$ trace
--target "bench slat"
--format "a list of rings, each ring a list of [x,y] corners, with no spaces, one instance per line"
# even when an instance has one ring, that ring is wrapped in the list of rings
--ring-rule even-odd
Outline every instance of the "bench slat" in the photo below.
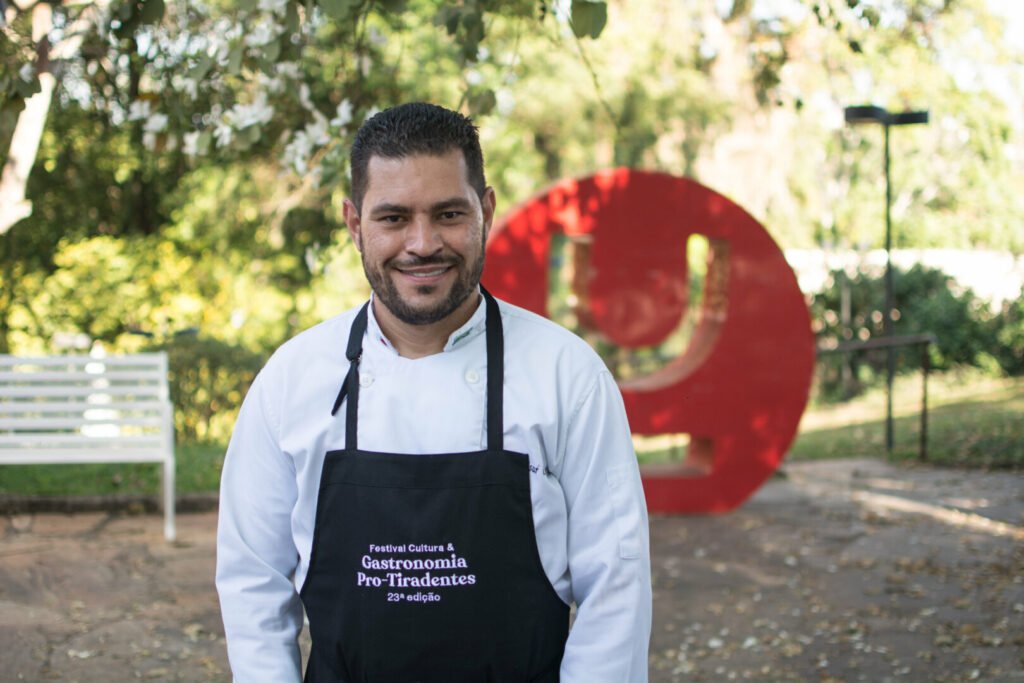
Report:
[[[80,451],[61,449],[39,449],[28,452],[22,451],[13,451],[9,453],[0,448],[0,464],[10,465],[63,464],[100,464],[145,462],[149,463],[166,461],[169,457],[165,451],[138,449],[126,449],[102,451],[95,453],[84,453]]]
[[[92,372],[76,370],[72,371],[20,371],[0,370],[0,386],[4,383],[47,382],[70,383],[103,379],[116,382],[132,382],[159,383],[164,381],[164,374],[158,367],[148,371],[128,370],[108,370],[101,372]]]
[[[32,417],[10,418],[0,417],[0,430],[12,430],[17,431],[39,429],[43,430],[52,429],[69,429],[104,424],[159,427],[164,424],[164,417],[160,415],[148,417],[124,417],[116,415],[112,416],[105,415],[100,417],[64,417],[60,416],[46,417]]]
[[[84,386],[75,387],[33,386],[21,386],[5,387],[0,390],[0,397],[16,397],[21,398],[44,397],[85,397],[95,395],[124,396],[149,396],[162,397],[166,389],[158,385],[148,386],[133,385],[124,387],[114,386],[100,388]]]
[[[91,436],[78,433],[42,432],[21,432],[14,434],[0,434],[0,451],[6,448],[16,448],[20,450],[31,451],[37,443],[47,447],[63,447],[84,449],[107,448],[116,448],[122,445],[129,446],[147,446],[162,447],[167,443],[162,435],[149,433],[102,435]]]
[[[137,401],[88,402],[84,401],[0,401],[0,415],[68,413],[73,414],[79,414],[85,411],[99,409],[138,412],[170,411],[171,407],[170,403],[158,397],[142,397]]]
[[[0,367],[21,366],[54,366],[58,367],[81,366],[92,364],[101,364],[112,367],[134,367],[157,366],[166,364],[166,353],[160,352],[158,353],[141,353],[124,356],[115,356],[97,357],[86,355],[38,356],[24,356],[0,355]]]

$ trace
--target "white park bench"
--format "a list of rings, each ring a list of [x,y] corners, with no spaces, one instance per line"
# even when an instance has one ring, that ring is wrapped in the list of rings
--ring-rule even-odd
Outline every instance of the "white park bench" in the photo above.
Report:
[[[169,397],[167,355],[162,352],[119,356],[84,356],[24,357],[0,355],[0,464],[158,463],[162,465],[162,504],[165,518],[164,533],[168,540],[174,540],[175,473],[173,411]]]

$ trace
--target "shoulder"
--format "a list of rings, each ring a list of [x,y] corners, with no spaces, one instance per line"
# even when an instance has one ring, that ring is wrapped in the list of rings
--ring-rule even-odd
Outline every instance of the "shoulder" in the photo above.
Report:
[[[362,305],[360,305],[317,324],[299,333],[281,345],[272,355],[261,373],[277,377],[288,376],[293,377],[307,369],[322,368],[324,363],[332,364],[339,362],[346,364],[345,351],[352,322]]]
[[[507,363],[514,364],[528,363],[533,372],[558,369],[560,374],[568,373],[575,380],[582,375],[595,376],[608,370],[603,361],[587,342],[572,332],[548,319],[520,307],[499,300],[504,330]]]

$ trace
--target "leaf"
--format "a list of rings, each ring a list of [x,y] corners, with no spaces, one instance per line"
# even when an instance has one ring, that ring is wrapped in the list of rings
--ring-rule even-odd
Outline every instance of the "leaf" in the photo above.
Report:
[[[41,85],[38,78],[34,78],[30,81],[27,82],[20,79],[19,77],[14,80],[14,89],[18,96],[22,98],[27,99],[40,92],[41,90]]]
[[[241,42],[237,42],[230,50],[228,60],[228,72],[233,75],[237,75],[241,71],[241,67],[244,54],[244,46]]]
[[[287,29],[286,34],[293,34],[298,32],[300,27],[300,19],[296,3],[289,3],[286,10],[285,25]]]
[[[142,25],[157,24],[162,20],[165,12],[165,4],[164,0],[144,0],[140,14],[140,21]]]
[[[262,55],[264,59],[270,62],[276,62],[280,56],[281,50],[281,46],[279,40],[273,40],[263,46],[262,50],[263,54]]]
[[[598,38],[607,22],[607,5],[605,1],[583,0],[573,0],[571,10],[571,23],[574,34],[578,37]]]
[[[328,16],[334,19],[348,19],[353,6],[358,3],[351,0],[319,0],[319,5]]]
[[[438,10],[433,19],[434,26],[445,26],[449,35],[453,35],[456,31],[458,27],[461,14],[460,8],[449,6],[444,6]]]
[[[213,135],[212,130],[206,129],[201,132],[197,141],[196,147],[198,156],[206,156],[210,149],[213,139]]]
[[[392,13],[402,13],[406,8],[409,0],[378,0],[379,4],[384,11]]]
[[[489,89],[481,89],[470,93],[467,99],[470,111],[472,114],[481,116],[486,115],[492,112],[496,105],[496,96],[493,90]]]
[[[209,72],[213,64],[213,57],[203,52],[197,63],[190,71],[189,77],[198,82],[202,80]]]
[[[236,0],[236,4],[238,9],[244,12],[251,12],[256,10],[258,6],[258,0]]]

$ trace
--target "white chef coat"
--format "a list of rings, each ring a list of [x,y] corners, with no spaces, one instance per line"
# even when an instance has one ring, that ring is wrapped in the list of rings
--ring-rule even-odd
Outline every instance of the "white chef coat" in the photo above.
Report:
[[[537,543],[544,570],[559,597],[578,606],[561,667],[561,683],[641,683],[647,681],[647,657],[651,620],[651,583],[646,507],[621,395],[602,361],[585,342],[547,319],[500,301],[505,343],[504,442],[506,450],[529,454],[532,504]],[[345,409],[329,414],[349,366],[344,352],[356,308],[303,332],[279,348],[259,374],[244,401],[226,456],[221,485],[216,578],[233,675],[238,682],[300,683],[301,677],[297,638],[303,623],[303,609],[297,593],[308,571],[319,483],[325,452],[345,448]],[[398,356],[370,312],[360,367],[358,442],[360,450],[417,454],[478,451],[486,448],[486,383],[485,306],[483,300],[469,321],[451,335],[442,353],[414,360]]]

